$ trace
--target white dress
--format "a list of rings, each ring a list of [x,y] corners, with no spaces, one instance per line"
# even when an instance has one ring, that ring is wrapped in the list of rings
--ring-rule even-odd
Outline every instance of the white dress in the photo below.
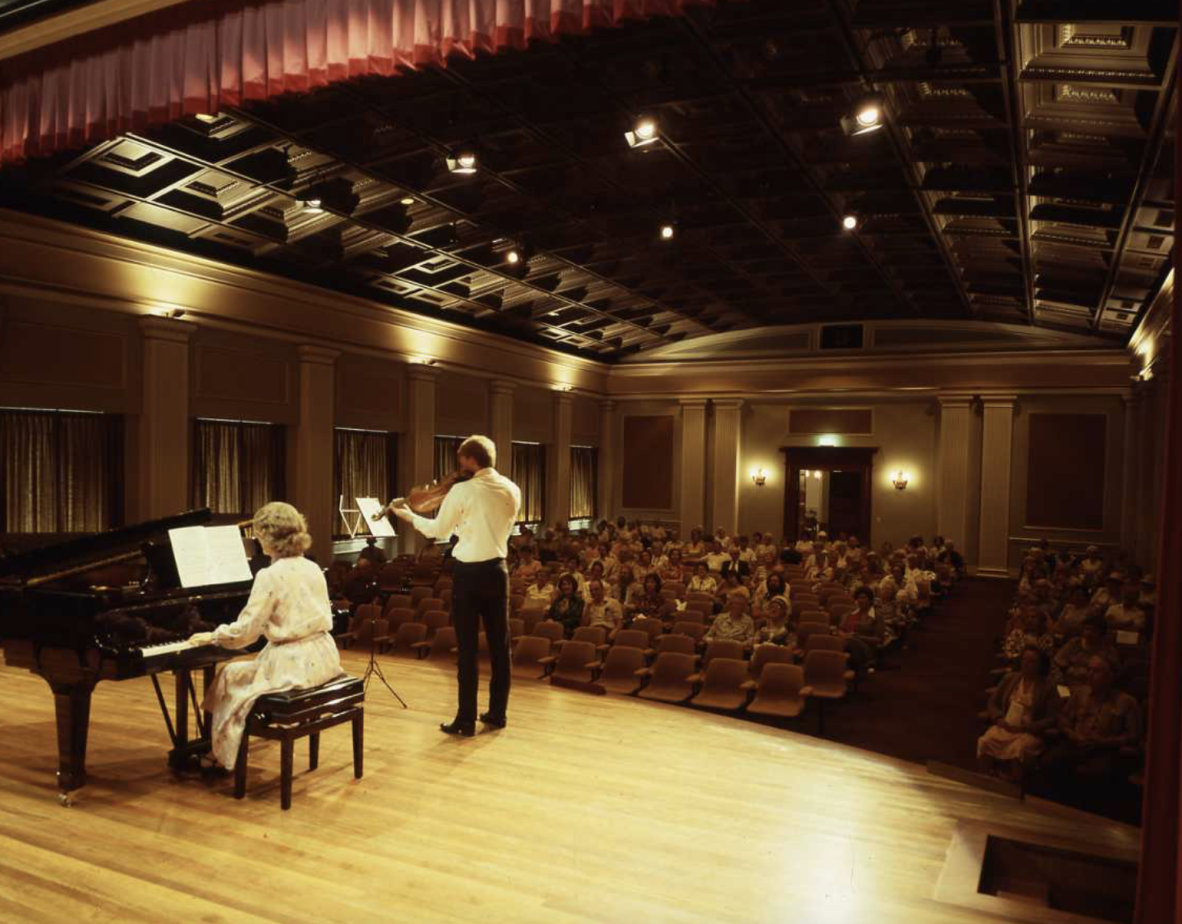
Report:
[[[315,686],[331,680],[342,672],[338,651],[331,634],[332,613],[324,577],[317,564],[301,557],[281,558],[257,574],[247,605],[234,623],[218,627],[213,634],[213,643],[231,649],[247,647],[263,635],[269,642],[254,660],[225,664],[205,697],[204,709],[213,714],[212,750],[221,765],[233,770],[248,714],[259,695]]]

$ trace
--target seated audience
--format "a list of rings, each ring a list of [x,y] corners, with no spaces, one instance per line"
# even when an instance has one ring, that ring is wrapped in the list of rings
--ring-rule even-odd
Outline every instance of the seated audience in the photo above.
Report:
[[[548,609],[554,600],[557,592],[551,578],[550,572],[546,569],[539,569],[535,574],[531,583],[526,587],[524,605],[528,608],[534,609],[539,608]]]
[[[662,581],[656,574],[650,574],[644,578],[643,591],[634,598],[632,614],[633,619],[643,617],[658,619],[663,619],[667,600],[661,594]]]
[[[720,575],[724,565],[730,562],[731,558],[729,552],[723,550],[721,543],[715,540],[712,545],[710,551],[705,555],[704,560],[709,572],[713,575]]]
[[[769,599],[764,609],[767,621],[757,632],[754,640],[756,645],[765,644],[771,644],[790,647],[796,647],[796,637],[788,621],[790,608],[787,598],[783,596],[776,596]]]
[[[757,590],[753,598],[754,611],[757,616],[765,616],[768,604],[777,597],[790,598],[790,591],[786,584],[782,573],[773,571],[767,577],[765,581]]]
[[[732,600],[741,600],[745,609],[750,606],[751,592],[740,580],[737,574],[732,571],[726,574],[717,592],[717,599],[723,609],[727,608]]]
[[[535,559],[532,547],[521,547],[519,562],[512,572],[512,576],[531,583],[538,573],[545,570],[541,562]]]
[[[977,756],[985,772],[1017,781],[1031,768],[1043,750],[1045,735],[1058,721],[1060,698],[1049,676],[1050,661],[1045,651],[1035,646],[1027,646],[1022,653],[1017,671],[1007,674],[994,690],[988,705],[988,716],[994,724],[977,742]]]
[[[1079,635],[1068,640],[1053,657],[1053,676],[1056,683],[1065,685],[1073,689],[1083,686],[1088,682],[1089,663],[1093,657],[1100,657],[1108,661],[1115,672],[1118,661],[1118,656],[1109,635],[1107,624],[1102,616],[1093,612],[1084,621]]]
[[[750,646],[754,639],[755,632],[753,619],[747,614],[745,603],[737,598],[732,600],[724,610],[717,615],[704,637],[704,641],[723,640],[741,641],[745,646]]]
[[[718,590],[718,583],[715,577],[709,574],[705,563],[699,562],[695,567],[693,576],[686,587],[688,593],[703,593],[715,596]]]
[[[386,560],[385,554],[377,545],[377,538],[372,536],[366,539],[366,546],[361,551],[358,556],[359,560],[368,560],[376,566],[383,564]]]
[[[1052,634],[1058,638],[1065,639],[1079,635],[1082,630],[1085,619],[1092,610],[1088,602],[1088,595],[1086,589],[1081,585],[1069,589],[1068,601],[1048,627]]]
[[[1140,586],[1135,583],[1129,583],[1123,586],[1121,600],[1109,606],[1105,612],[1105,619],[1110,629],[1137,632],[1143,631],[1145,624],[1145,612],[1139,604]]]
[[[603,581],[594,579],[589,582],[591,600],[584,606],[583,624],[592,627],[601,627],[606,630],[609,638],[614,636],[621,626],[623,618],[621,606],[619,602],[606,596]]]

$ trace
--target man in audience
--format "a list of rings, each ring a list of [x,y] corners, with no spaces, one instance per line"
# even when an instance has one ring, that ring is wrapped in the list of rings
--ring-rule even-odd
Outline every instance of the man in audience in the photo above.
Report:
[[[710,553],[706,554],[704,560],[711,575],[721,575],[723,565],[730,561],[730,554],[724,551],[720,542],[716,540],[711,545]]]
[[[548,609],[553,601],[557,592],[555,586],[552,582],[550,572],[546,569],[538,569],[533,580],[526,588],[524,605],[528,608],[535,609]]]
[[[369,561],[376,567],[381,565],[386,561],[386,557],[381,549],[377,547],[377,539],[372,536],[366,539],[366,547],[362,549],[358,556],[359,560],[363,559]]]
[[[1145,625],[1145,613],[1139,604],[1140,586],[1135,583],[1129,583],[1124,585],[1120,602],[1110,605],[1105,612],[1105,618],[1108,625],[1112,630],[1139,632],[1143,630]]]
[[[380,592],[376,577],[376,570],[372,562],[367,559],[359,559],[354,568],[345,579],[344,588],[345,597],[354,605],[371,603]]]
[[[1090,544],[1086,549],[1085,554],[1079,565],[1080,571],[1085,583],[1089,586],[1097,584],[1101,577],[1104,567],[1104,561],[1100,555],[1098,547]]]
[[[1118,603],[1121,599],[1124,582],[1122,575],[1116,572],[1110,573],[1103,586],[1092,595],[1091,604],[1101,612],[1106,612],[1108,607]]]
[[[583,617],[584,625],[604,628],[609,638],[614,637],[622,624],[623,614],[621,606],[619,602],[606,596],[603,582],[597,579],[593,579],[588,584],[591,596],[590,600],[584,608]]]
[[[1075,690],[1059,715],[1059,728],[1064,740],[1047,753],[1045,764],[1055,770],[1081,770],[1096,775],[1111,775],[1121,748],[1137,744],[1140,739],[1140,712],[1135,700],[1127,694],[1115,689],[1112,665],[1104,657],[1090,658],[1087,666],[1088,684]]]
[[[526,546],[521,548],[519,562],[513,572],[513,577],[518,578],[528,583],[533,581],[538,573],[544,569],[541,562],[535,559],[532,547]]]

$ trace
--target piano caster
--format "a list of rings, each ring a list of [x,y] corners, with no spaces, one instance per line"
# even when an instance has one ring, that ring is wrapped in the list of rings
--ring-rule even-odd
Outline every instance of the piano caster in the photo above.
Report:
[[[72,807],[74,803],[70,793],[63,792],[58,795],[59,803],[61,807],[66,808]]]

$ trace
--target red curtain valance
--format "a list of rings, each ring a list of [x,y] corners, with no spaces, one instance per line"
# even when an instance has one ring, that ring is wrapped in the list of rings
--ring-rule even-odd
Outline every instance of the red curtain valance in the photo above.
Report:
[[[558,35],[617,25],[626,20],[679,15],[690,4],[712,4],[716,0],[281,0],[253,3],[242,0],[215,0],[172,7],[0,63],[0,165],[94,143],[152,124],[294,92],[302,92],[360,75],[391,75],[401,69],[445,62],[447,57],[523,47],[531,40],[553,41]]]

